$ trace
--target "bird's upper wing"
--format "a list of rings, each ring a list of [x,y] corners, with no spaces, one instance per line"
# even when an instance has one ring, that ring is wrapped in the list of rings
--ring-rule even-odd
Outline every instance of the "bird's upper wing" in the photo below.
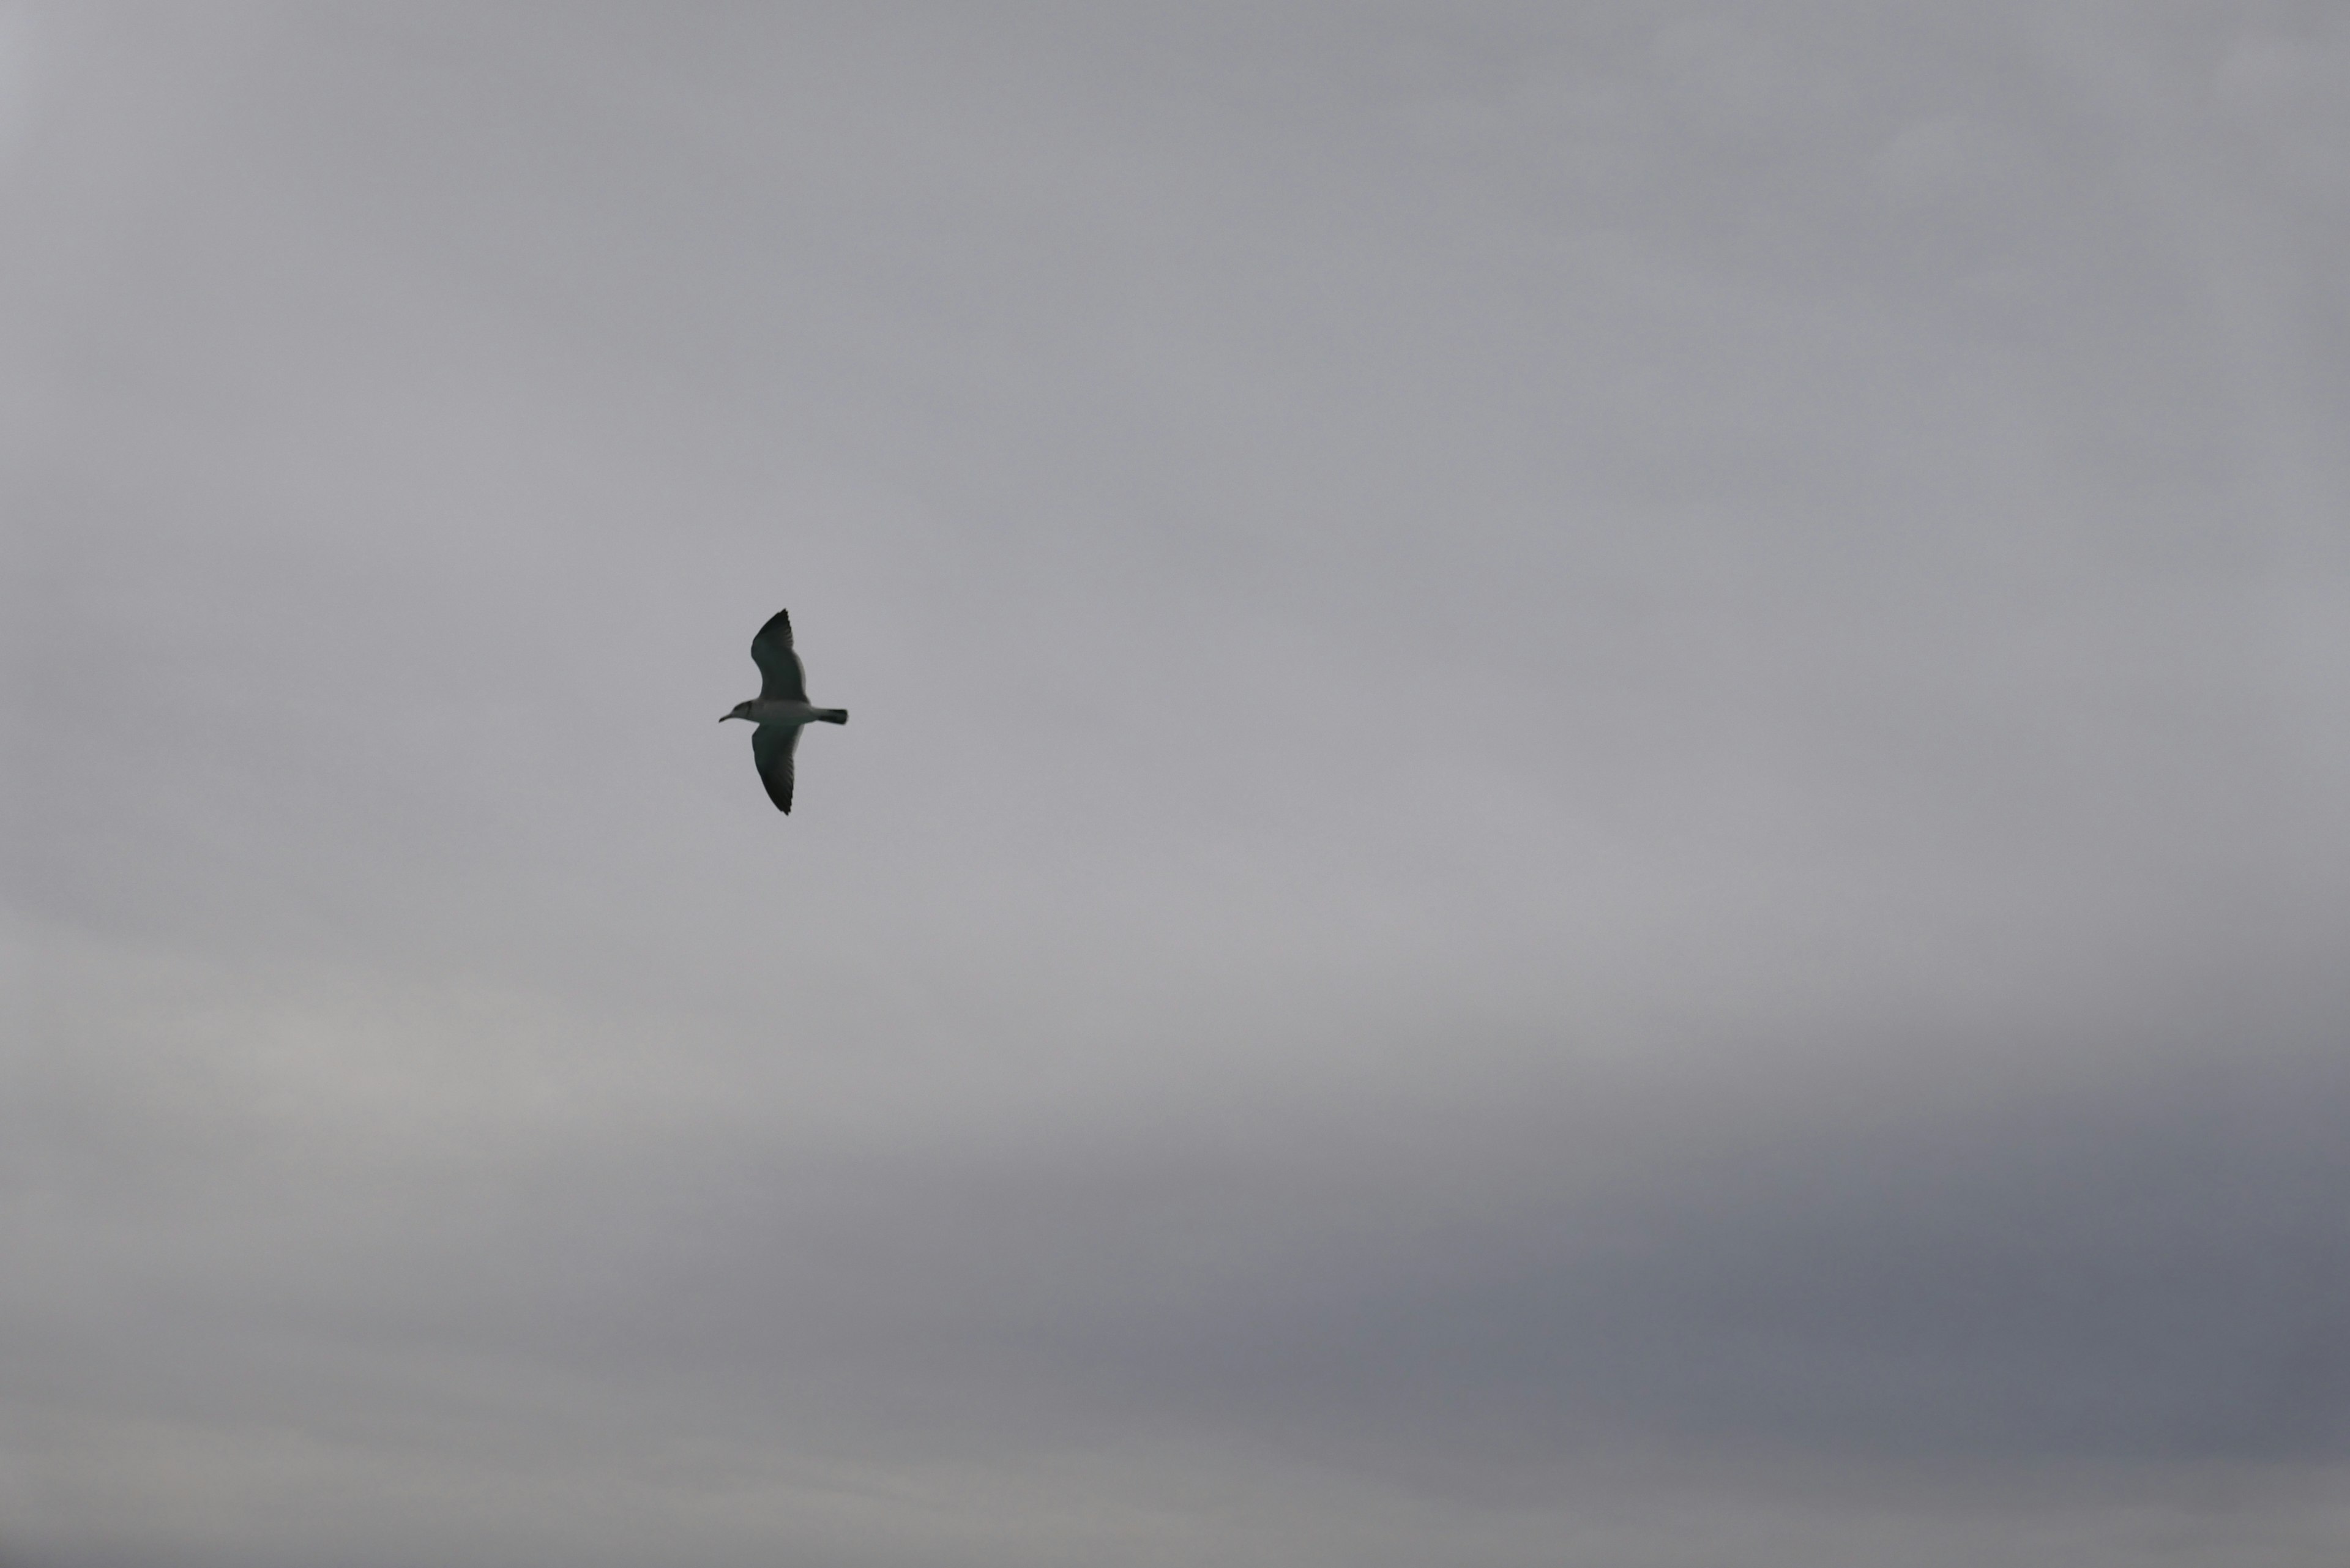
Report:
[[[787,610],[780,610],[763,627],[752,643],[751,653],[763,676],[762,701],[806,701],[803,668],[794,649],[792,630]]]
[[[757,725],[753,736],[754,762],[772,801],[782,813],[790,813],[794,784],[794,753],[802,725],[795,723]]]

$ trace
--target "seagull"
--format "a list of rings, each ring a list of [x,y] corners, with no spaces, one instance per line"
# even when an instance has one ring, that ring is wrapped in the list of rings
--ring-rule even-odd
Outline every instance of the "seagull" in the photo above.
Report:
[[[780,610],[759,630],[751,647],[752,657],[763,674],[763,688],[759,698],[741,703],[720,720],[743,719],[757,725],[753,737],[754,763],[772,802],[785,815],[791,810],[794,783],[794,752],[803,727],[813,721],[846,725],[849,715],[845,709],[816,709],[807,701],[803,667],[794,649],[788,610]]]

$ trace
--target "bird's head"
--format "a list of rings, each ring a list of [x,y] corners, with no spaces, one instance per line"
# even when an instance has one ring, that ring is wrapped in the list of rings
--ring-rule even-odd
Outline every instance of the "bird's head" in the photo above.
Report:
[[[729,719],[743,719],[749,722],[751,718],[749,711],[753,703],[747,701],[738,704],[729,713],[723,715],[720,722],[723,722]]]

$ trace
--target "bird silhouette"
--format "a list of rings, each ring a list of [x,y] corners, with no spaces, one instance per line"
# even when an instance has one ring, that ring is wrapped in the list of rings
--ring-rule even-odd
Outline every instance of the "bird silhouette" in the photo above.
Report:
[[[739,704],[721,720],[742,719],[755,724],[753,742],[754,763],[772,802],[785,815],[791,811],[795,777],[794,753],[803,727],[813,721],[845,725],[849,716],[846,709],[821,709],[811,706],[806,698],[804,669],[795,650],[788,610],[779,610],[755,635],[750,651],[764,678],[760,697]]]

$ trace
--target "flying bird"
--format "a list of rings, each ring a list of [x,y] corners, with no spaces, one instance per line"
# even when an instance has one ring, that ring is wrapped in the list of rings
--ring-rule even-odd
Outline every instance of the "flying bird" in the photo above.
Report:
[[[758,631],[750,650],[764,678],[760,697],[739,704],[720,721],[740,718],[756,724],[753,739],[754,762],[770,798],[781,812],[790,813],[794,785],[794,753],[803,726],[814,721],[845,725],[849,716],[845,709],[816,709],[806,700],[804,669],[795,650],[788,610],[780,610]]]

